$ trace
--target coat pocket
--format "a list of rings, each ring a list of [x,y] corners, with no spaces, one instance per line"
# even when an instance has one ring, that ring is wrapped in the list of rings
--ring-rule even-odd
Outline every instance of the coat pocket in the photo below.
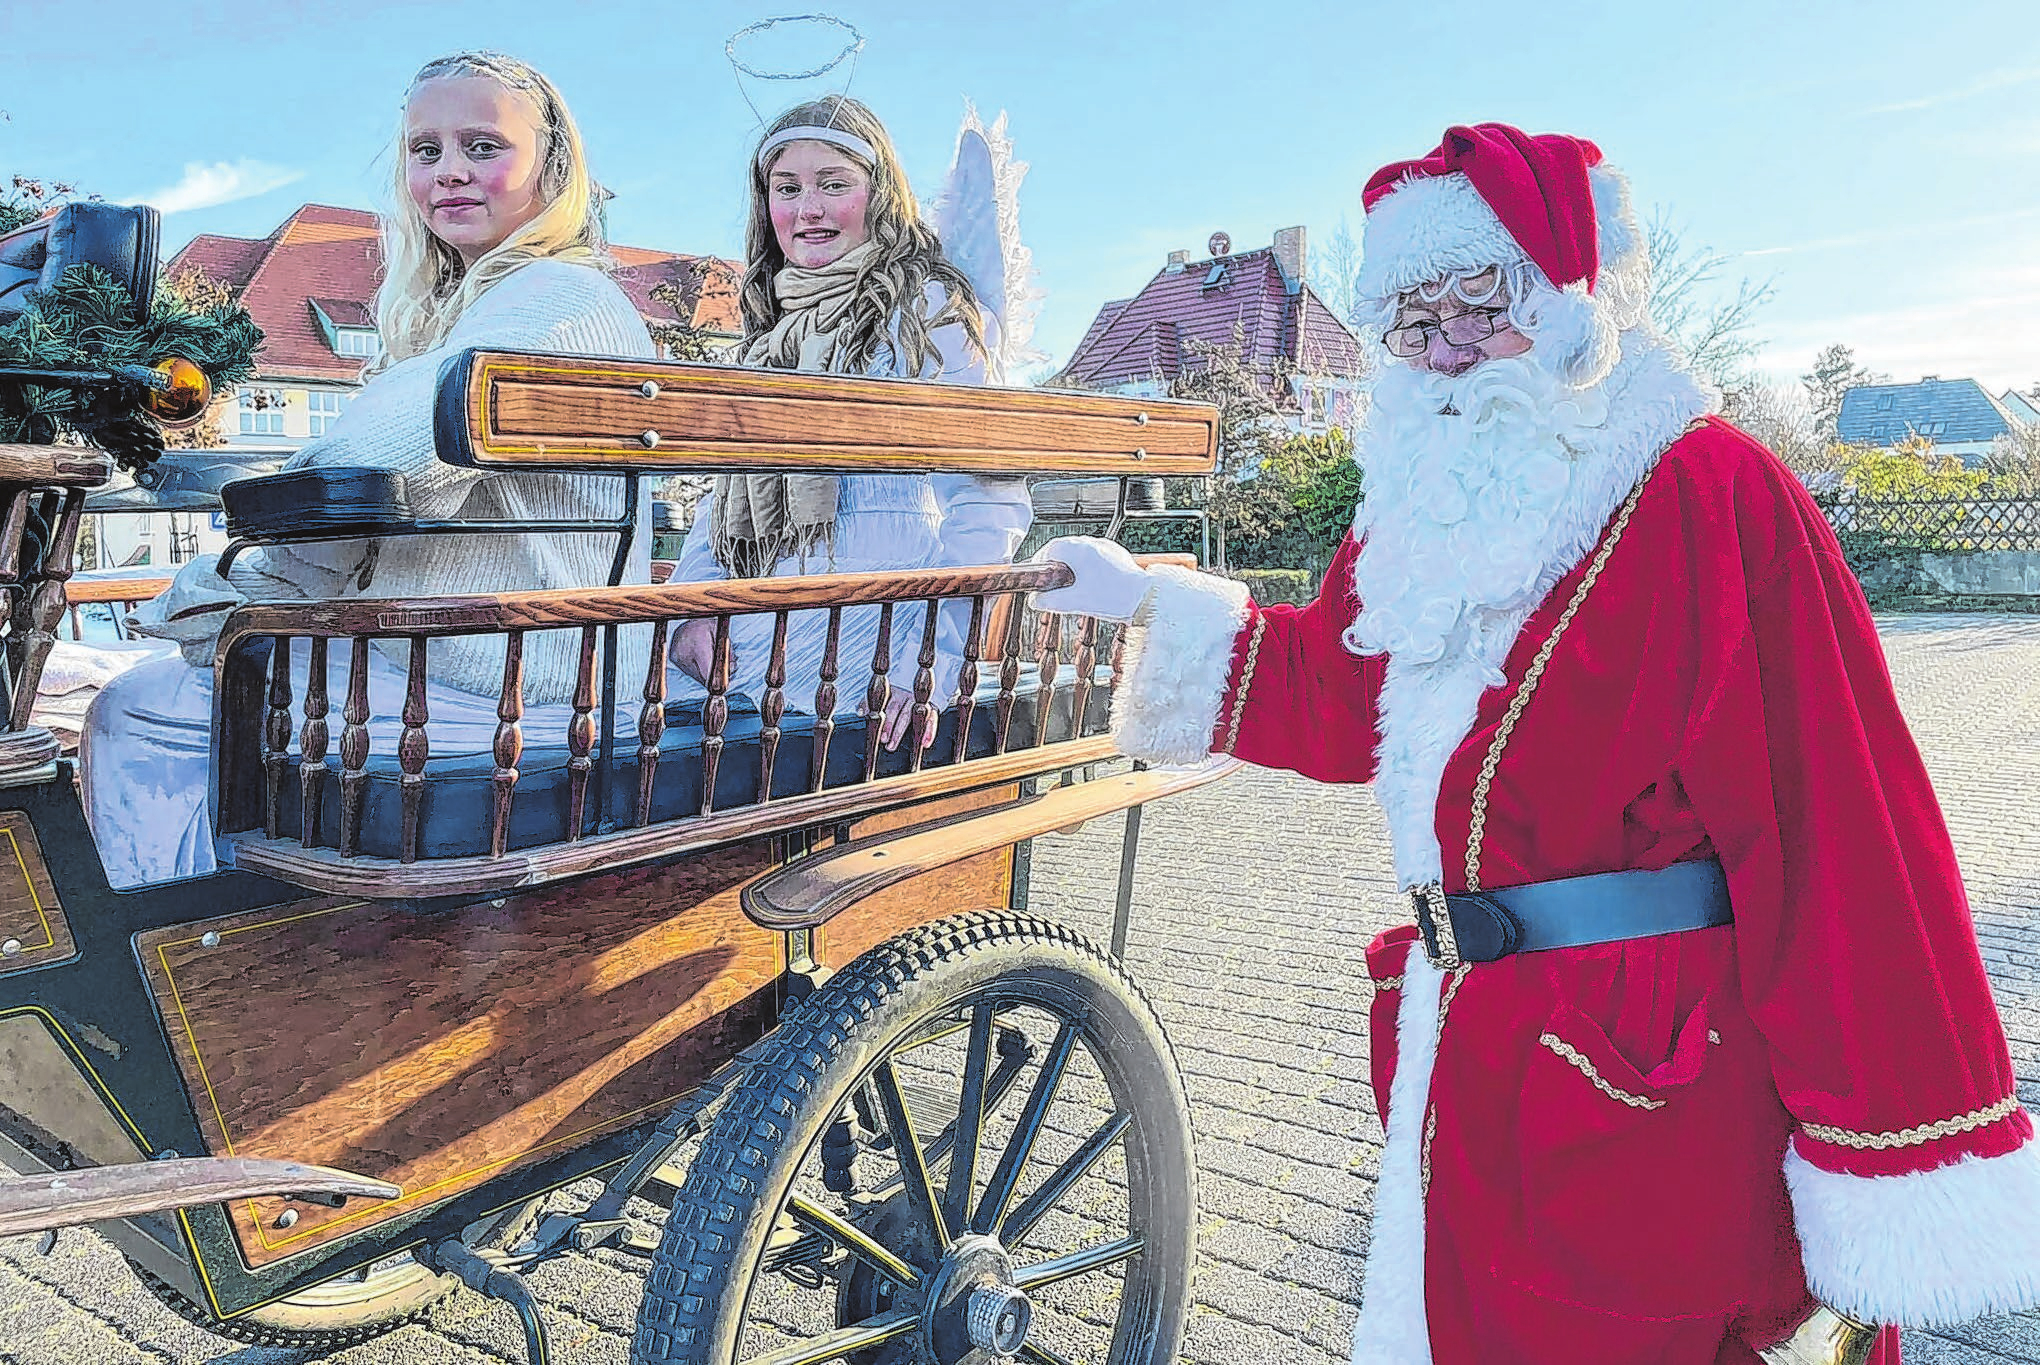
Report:
[[[1403,991],[1403,979],[1410,953],[1414,951],[1419,932],[1414,925],[1400,925],[1384,931],[1371,942],[1365,952],[1366,966],[1374,991],[1369,1013],[1370,1080],[1378,1113],[1385,1131],[1388,1120],[1389,1102],[1398,1053],[1397,1022]]]
[[[1571,1114],[1577,1122],[1559,1124],[1583,1141],[1622,1131],[1622,1109],[1650,1115],[1669,1108],[1701,1075],[1712,1033],[1707,1002],[1702,1001],[1679,1027],[1669,1056],[1644,1073],[1618,1049],[1598,1023],[1575,1007],[1561,1004],[1552,1013],[1537,1041],[1544,1056],[1531,1061],[1532,1078],[1551,1072],[1544,1079],[1549,1101],[1560,1114]],[[1554,1070],[1549,1059],[1555,1059],[1573,1072],[1576,1080]],[[1617,1109],[1604,1109],[1592,1101],[1593,1094]]]
[[[1668,1057],[1645,1070],[1618,1049],[1598,1022],[1568,1004],[1553,1009],[1528,1059],[1522,1095],[1520,1156],[1524,1227],[1532,1264],[1513,1268],[1512,1279],[1531,1278],[1534,1291],[1549,1297],[1638,1316],[1688,1316],[1725,1310],[1745,1285],[1742,1267],[1717,1264],[1704,1249],[1721,1244],[1720,1230],[1747,1198],[1730,1155],[1738,1144],[1713,1130],[1728,1116],[1710,1111],[1702,1081],[1713,1034],[1705,1001],[1680,1025]]]

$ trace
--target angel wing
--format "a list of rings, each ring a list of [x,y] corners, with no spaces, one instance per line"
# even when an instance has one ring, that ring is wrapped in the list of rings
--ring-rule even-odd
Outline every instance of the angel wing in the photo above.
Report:
[[[1032,286],[1032,255],[1020,240],[1017,191],[1029,167],[1013,158],[1004,111],[986,128],[973,105],[967,104],[952,166],[928,216],[948,259],[966,275],[997,327],[987,330],[993,381],[999,382],[1035,356],[1029,347],[1042,294]]]

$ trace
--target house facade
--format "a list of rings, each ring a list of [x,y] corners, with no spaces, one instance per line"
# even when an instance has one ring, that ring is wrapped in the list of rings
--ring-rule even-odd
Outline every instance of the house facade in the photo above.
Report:
[[[1306,229],[1294,226],[1277,232],[1270,246],[1235,253],[1226,234],[1213,234],[1206,257],[1193,260],[1187,250],[1170,253],[1163,268],[1134,296],[1104,304],[1057,379],[1061,384],[1131,394],[1166,394],[1177,377],[1203,367],[1202,346],[1237,348],[1243,365],[1255,375],[1283,418],[1298,431],[1322,432],[1336,425],[1350,430],[1357,422],[1368,357],[1361,339],[1306,283]]]
[[[373,301],[383,268],[377,215],[357,209],[307,203],[263,239],[201,234],[179,251],[166,268],[171,277],[193,270],[232,290],[265,335],[254,376],[221,399],[220,425],[228,448],[292,450],[325,433],[361,386],[364,369],[380,355]],[[741,325],[737,299],[741,267],[725,259],[613,245],[617,281],[655,332],[677,324],[720,342],[734,341]]]
[[[2022,393],[2016,390],[2008,390],[1998,398],[1999,403],[2013,416],[2029,426],[2040,426],[2040,386],[2036,386],[2030,393]]]

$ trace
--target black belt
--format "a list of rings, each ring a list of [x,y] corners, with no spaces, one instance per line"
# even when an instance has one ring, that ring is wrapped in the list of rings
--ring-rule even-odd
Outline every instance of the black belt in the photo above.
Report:
[[[1444,893],[1436,883],[1409,890],[1426,956],[1442,969],[1492,961],[1516,953],[1606,943],[1731,924],[1732,916],[1725,873],[1717,860],[1679,862],[1661,870],[1610,872],[1476,892]]]

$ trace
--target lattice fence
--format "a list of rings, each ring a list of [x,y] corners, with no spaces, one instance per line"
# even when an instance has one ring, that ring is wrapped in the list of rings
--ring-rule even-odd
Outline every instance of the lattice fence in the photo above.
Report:
[[[2040,498],[1976,498],[1863,501],[1839,501],[1822,506],[1845,549],[1873,545],[1885,552],[1943,553],[1991,550],[2040,551]]]

